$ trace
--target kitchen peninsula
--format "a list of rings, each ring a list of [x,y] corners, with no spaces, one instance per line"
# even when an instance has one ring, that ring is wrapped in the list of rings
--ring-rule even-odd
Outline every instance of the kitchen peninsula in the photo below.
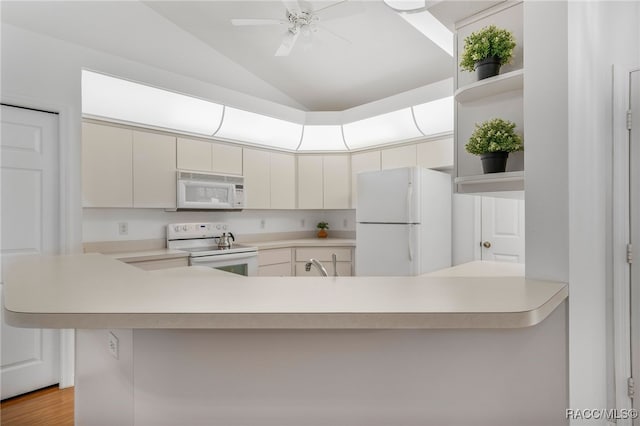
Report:
[[[390,425],[461,424],[522,425],[562,425],[567,404],[566,369],[566,287],[565,283],[532,280],[519,276],[469,276],[469,267],[450,276],[380,277],[243,277],[194,267],[148,272],[100,254],[67,256],[24,256],[7,269],[4,313],[9,324],[25,327],[77,328],[76,424],[163,425],[188,424],[229,425]]]

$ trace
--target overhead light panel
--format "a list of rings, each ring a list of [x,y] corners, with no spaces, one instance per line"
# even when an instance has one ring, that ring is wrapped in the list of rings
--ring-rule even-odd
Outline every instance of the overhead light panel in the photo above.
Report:
[[[302,140],[300,145],[297,151],[345,151],[346,149],[342,133],[342,129],[340,125],[305,125],[304,128]]]
[[[444,98],[422,104],[412,107],[416,123],[420,131],[426,136],[452,132],[454,123],[454,107],[453,96]]]
[[[372,117],[343,125],[344,139],[349,149],[356,149],[381,144],[414,139],[424,136],[417,127],[412,114],[411,108],[406,108],[400,110]]]
[[[201,99],[89,71],[82,70],[82,114],[93,116],[197,134],[211,136],[219,128],[222,118],[224,106]]]
[[[223,122],[215,136],[218,137],[236,141],[245,142],[273,147],[294,150],[299,146],[301,139],[303,125],[275,118],[230,107],[226,107]]]

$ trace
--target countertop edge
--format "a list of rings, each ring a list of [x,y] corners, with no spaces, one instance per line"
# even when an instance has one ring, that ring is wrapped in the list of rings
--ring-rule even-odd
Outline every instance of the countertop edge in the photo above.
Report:
[[[16,327],[37,328],[91,328],[182,329],[507,329],[531,327],[540,323],[550,315],[568,296],[568,290],[566,285],[539,307],[530,311],[499,313],[254,313],[175,313],[171,314],[165,313],[94,314],[72,313],[31,313],[15,312],[3,307],[5,318],[8,324]]]

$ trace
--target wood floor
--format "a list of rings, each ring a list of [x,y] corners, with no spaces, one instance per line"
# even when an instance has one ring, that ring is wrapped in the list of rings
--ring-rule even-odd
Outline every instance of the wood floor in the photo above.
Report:
[[[74,388],[59,389],[56,385],[47,388],[5,400],[0,403],[0,424],[3,426],[73,426],[74,422]]]

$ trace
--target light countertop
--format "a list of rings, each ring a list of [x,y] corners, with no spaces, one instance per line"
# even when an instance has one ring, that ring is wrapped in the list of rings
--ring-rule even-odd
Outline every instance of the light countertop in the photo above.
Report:
[[[154,260],[161,260],[188,257],[190,252],[164,248],[166,249],[161,249],[141,251],[137,251],[113,253],[105,254],[108,256],[121,261],[129,263],[130,262],[136,262]]]
[[[198,268],[185,268],[152,272],[144,271],[105,255],[86,254],[66,256],[22,256],[6,268],[4,308],[8,323],[15,326],[61,328],[320,328],[328,329],[351,328],[367,329],[412,328],[518,328],[538,324],[567,297],[568,291],[565,283],[526,279],[520,276],[464,277],[446,276],[392,277],[247,277]]]
[[[255,241],[242,242],[243,245],[255,246],[260,250],[294,247],[355,247],[356,243],[355,239],[332,238],[308,238],[284,240],[264,241],[255,242]]]

